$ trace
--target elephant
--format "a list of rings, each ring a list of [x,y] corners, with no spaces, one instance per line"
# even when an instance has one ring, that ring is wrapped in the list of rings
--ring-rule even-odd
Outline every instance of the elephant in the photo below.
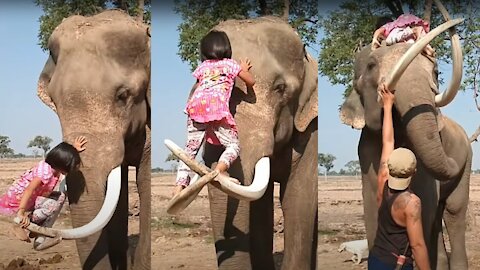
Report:
[[[82,269],[150,269],[150,167],[151,138],[150,130],[150,39],[147,25],[137,22],[122,10],[108,10],[94,16],[86,17],[76,15],[66,18],[52,33],[48,41],[49,57],[39,78],[37,92],[39,98],[59,116],[64,141],[72,142],[76,136],[85,136],[88,141],[86,150],[81,153],[82,164],[78,172],[68,174],[66,179],[73,229],[67,230],[42,229],[51,235],[75,240]],[[128,166],[134,166],[136,170],[136,181],[140,202],[140,234],[135,251],[129,250],[128,227]]]
[[[284,234],[285,244],[282,269],[316,269],[318,218],[317,144],[318,124],[318,70],[317,61],[307,53],[299,36],[284,20],[271,16],[252,19],[222,21],[212,29],[224,31],[229,38],[232,50],[232,58],[238,60],[246,57],[250,59],[253,66],[249,71],[255,76],[256,84],[252,87],[247,87],[237,79],[230,100],[230,109],[237,125],[240,144],[240,155],[228,170],[229,176],[239,180],[243,185],[233,184],[229,181],[213,181],[208,183],[208,192],[217,259],[218,269],[275,269],[273,253],[273,181],[280,183],[280,197],[284,218]],[[207,167],[214,168],[223,150],[222,146],[206,143],[203,149],[203,159]],[[196,172],[207,176],[207,170],[200,171],[189,165]]]
[[[377,176],[382,148],[382,125],[383,113],[377,90],[380,84],[384,83],[395,92],[395,100],[392,112],[393,118],[395,148],[404,147],[413,151],[417,159],[417,170],[409,187],[421,199],[423,230],[432,269],[468,269],[465,245],[466,215],[469,193],[469,182],[472,158],[472,149],[465,131],[459,124],[442,114],[439,108],[453,99],[460,85],[462,70],[462,54],[458,36],[453,29],[449,29],[453,58],[453,71],[452,80],[448,89],[439,95],[438,86],[438,75],[436,59],[420,54],[423,47],[446,28],[462,21],[458,19],[446,23],[434,29],[426,36],[414,44],[398,43],[391,46],[384,46],[372,51],[369,44],[355,55],[353,89],[340,108],[340,120],[345,124],[362,130],[358,145],[358,153],[362,174],[362,190],[365,224],[369,248],[372,249],[377,227],[378,208],[376,200],[377,184]],[[448,232],[452,253],[447,257],[443,235],[442,218]]]

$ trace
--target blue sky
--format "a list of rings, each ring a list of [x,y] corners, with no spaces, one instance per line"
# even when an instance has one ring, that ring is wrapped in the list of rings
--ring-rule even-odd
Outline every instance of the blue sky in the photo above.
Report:
[[[50,136],[53,140],[52,146],[61,141],[61,131],[57,116],[36,97],[37,79],[47,57],[37,44],[38,22],[42,10],[29,1],[21,1],[8,4],[2,1],[0,5],[0,36],[9,38],[3,38],[0,47],[0,95],[3,101],[0,107],[0,134],[9,136],[12,141],[10,145],[16,152],[32,153],[26,146],[35,135]],[[163,162],[169,153],[163,144],[164,138],[170,138],[182,146],[186,137],[185,125],[186,117],[182,111],[193,81],[188,64],[182,62],[177,54],[178,38],[177,26],[181,22],[181,18],[173,12],[173,1],[165,1],[161,7],[153,5],[152,22],[152,130],[152,167],[160,167],[169,168],[171,164]],[[356,149],[360,131],[354,130],[340,123],[338,116],[338,108],[342,101],[343,86],[332,86],[325,77],[319,76],[319,152],[334,154],[337,158],[334,169],[338,171],[349,161],[357,159]],[[480,113],[475,109],[471,92],[458,94],[453,102],[443,109],[444,113],[460,123],[470,136],[480,123],[479,118]],[[473,143],[474,159],[473,168],[480,168],[480,143]],[[320,6],[322,16],[333,9],[333,4],[326,6]],[[444,76],[450,76],[450,66],[440,66]],[[318,55],[317,50],[312,50],[313,55]]]

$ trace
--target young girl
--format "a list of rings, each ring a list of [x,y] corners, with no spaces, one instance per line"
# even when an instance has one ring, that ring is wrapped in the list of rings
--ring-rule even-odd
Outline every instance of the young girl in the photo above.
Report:
[[[195,90],[187,104],[186,111],[188,117],[187,124],[188,136],[185,151],[194,160],[207,132],[214,133],[216,138],[225,148],[215,169],[220,173],[226,172],[232,162],[239,156],[239,145],[236,124],[229,108],[229,101],[236,76],[243,80],[248,88],[255,84],[255,80],[249,70],[252,66],[248,59],[241,60],[239,64],[231,58],[232,52],[228,36],[223,31],[210,31],[200,42],[201,63],[192,74],[197,80]],[[190,169],[185,163],[180,162],[177,175],[174,195],[180,193],[190,182]],[[212,143],[209,137],[208,142]]]
[[[25,228],[32,222],[40,225],[49,217],[55,214],[59,211],[65,199],[65,193],[57,194],[53,191],[61,175],[65,175],[73,171],[78,170],[81,162],[79,152],[86,150],[84,145],[88,142],[85,137],[81,136],[76,138],[73,145],[63,142],[52,149],[47,155],[45,159],[41,161],[31,169],[27,171],[14,183],[9,187],[5,194],[0,197],[0,214],[11,216],[16,215],[22,219],[21,224],[12,226],[12,231],[16,237],[24,241],[30,242],[28,232]]]
[[[411,14],[401,14],[395,21],[391,21],[385,24],[376,30],[373,37],[371,45],[372,51],[381,46],[380,45],[381,40],[385,39],[387,46],[397,43],[401,42],[412,43],[426,35],[429,31],[429,23]],[[434,51],[432,47],[428,44],[424,49],[424,53],[430,56],[434,56]]]

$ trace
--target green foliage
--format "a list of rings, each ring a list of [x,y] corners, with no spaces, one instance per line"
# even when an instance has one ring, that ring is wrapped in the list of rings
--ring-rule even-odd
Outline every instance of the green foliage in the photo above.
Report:
[[[126,10],[129,15],[133,16],[137,16],[140,11],[138,7],[138,0],[132,0],[116,1],[108,0],[34,0],[35,4],[42,7],[44,14],[39,19],[40,24],[38,37],[40,46],[45,52],[48,48],[48,40],[55,27],[61,23],[63,19],[73,15],[78,15],[89,16],[94,15],[104,10],[114,8],[118,8]],[[146,0],[144,6],[144,14],[143,18],[145,23],[150,24],[151,20],[151,0]]]
[[[46,136],[37,136],[32,140],[30,141],[27,147],[30,148],[35,147],[43,150],[44,151],[43,155],[45,158],[46,153],[50,148],[50,144],[52,141],[52,139]]]
[[[333,167],[334,166],[333,163],[336,159],[336,157],[331,154],[318,153],[318,165],[325,168],[327,174]]]
[[[332,84],[340,84],[346,86],[344,95],[348,95],[352,88],[354,54],[363,47],[370,44],[378,16],[393,16],[391,11],[385,3],[389,1],[375,0],[360,1],[348,0],[342,3],[339,8],[320,19],[321,25],[325,35],[320,41],[321,51],[319,58],[319,70],[322,75],[326,76]],[[474,78],[480,70],[479,65],[480,46],[478,42],[480,35],[480,18],[476,15],[480,8],[479,1],[462,2],[450,0],[442,1],[452,18],[462,17],[466,19],[464,23],[456,27],[463,45],[465,73],[462,86],[463,90],[473,88]],[[438,63],[450,63],[451,53],[448,34],[444,33],[430,43],[436,51]],[[419,17],[423,17],[424,1],[413,0],[408,2],[411,13]],[[432,9],[431,30],[445,21],[434,3]]]
[[[178,162],[179,160],[179,158],[172,153],[170,153],[165,160],[165,162],[174,161],[174,162]]]
[[[269,15],[282,16],[284,1],[280,0],[267,1],[239,0],[175,0],[175,12],[182,16],[183,21],[178,27],[179,35],[178,54],[182,60],[188,62],[193,70],[197,67],[199,59],[198,49],[201,38],[214,26],[220,22],[229,19],[239,19],[254,18],[263,15]],[[317,1],[306,0],[304,1],[290,1],[289,12],[289,22],[297,31],[306,45],[311,45],[315,42],[319,26],[318,20]],[[262,8],[259,2],[263,2],[266,6]]]
[[[0,135],[0,158],[4,158],[10,156],[14,154],[14,150],[9,147],[9,143],[11,142],[8,136]]]
[[[346,172],[353,175],[357,175],[360,171],[360,164],[358,160],[352,160],[345,164],[346,170],[347,168]]]

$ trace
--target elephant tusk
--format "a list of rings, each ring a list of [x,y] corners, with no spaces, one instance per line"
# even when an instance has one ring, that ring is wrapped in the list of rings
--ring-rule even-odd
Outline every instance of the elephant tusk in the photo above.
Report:
[[[394,89],[399,79],[408,66],[413,60],[423,49],[427,44],[437,36],[446,30],[453,27],[458,24],[463,22],[465,19],[454,19],[446,22],[435,28],[422,38],[416,41],[400,59],[389,74],[386,80],[386,84],[389,89]],[[458,80],[452,80],[452,84],[450,85],[449,90],[455,90],[454,88],[458,89],[454,83],[460,84],[461,73],[459,78],[453,78]],[[454,66],[458,66],[458,61],[455,61],[458,56],[458,50],[454,47]],[[453,99],[455,93],[451,97],[451,93],[447,89],[447,93],[446,97]],[[459,50],[460,57],[461,59],[461,50]],[[456,73],[454,70],[454,77]],[[462,68],[460,67],[460,72]]]
[[[252,201],[256,200],[262,197],[266,190],[269,182],[270,174],[270,165],[268,157],[263,157],[255,164],[255,176],[250,186],[244,186],[234,183],[239,180],[220,174],[219,174],[213,179],[217,180],[211,183],[218,188],[231,196],[241,200]],[[170,140],[165,140],[164,143],[172,152],[175,155],[194,171],[198,174],[203,176],[209,173],[211,169],[204,165],[188,157],[182,149]]]
[[[218,175],[218,171],[212,171],[197,179],[199,180],[191,181],[190,185],[183,190],[177,195],[173,197],[167,206],[167,213],[173,215],[178,213],[186,208],[196,197],[205,185],[214,179]]]
[[[103,229],[110,220],[114,213],[118,202],[121,188],[121,168],[119,165],[109,173],[107,180],[107,189],[103,205],[98,213],[93,220],[89,222],[89,223],[77,228],[60,230],[46,227],[42,227],[32,223],[26,228],[33,232],[53,238],[68,239],[77,239],[86,237],[95,233]],[[17,217],[13,221],[19,225],[21,219]]]
[[[452,78],[447,89],[443,92],[435,96],[435,100],[436,106],[440,107],[445,106],[453,100],[457,93],[460,87],[463,70],[463,58],[462,51],[458,34],[456,32],[454,27],[449,29],[449,34],[451,42],[452,52]],[[447,11],[443,5],[439,0],[434,0],[435,4],[442,14],[445,20],[449,22],[450,17]]]

